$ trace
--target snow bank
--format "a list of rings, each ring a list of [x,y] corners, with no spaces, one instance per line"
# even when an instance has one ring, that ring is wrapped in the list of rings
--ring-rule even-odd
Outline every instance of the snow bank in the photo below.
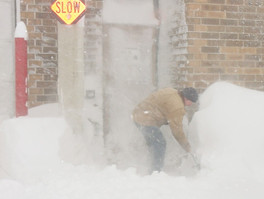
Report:
[[[59,139],[65,131],[67,126],[64,120],[59,118],[25,118],[12,119],[4,121],[0,127],[0,162],[1,168],[5,174],[17,179],[31,179],[59,166],[61,161],[59,155]]]
[[[196,180],[205,179],[209,187],[219,185],[215,190],[219,195],[212,198],[262,198],[264,195],[262,188],[264,184],[264,171],[263,173],[264,159],[263,153],[264,151],[264,125],[263,121],[264,105],[264,93],[240,87],[224,82],[220,82],[212,85],[200,96],[200,109],[195,115],[190,127],[193,134],[198,134],[199,140],[197,151],[201,159],[202,169]]]
[[[85,133],[74,133],[61,114],[60,105],[56,103],[39,106],[29,109],[29,116],[10,119],[0,122],[0,178],[8,178],[20,180],[26,182],[35,181],[48,173],[58,169],[69,163],[74,165],[85,164],[90,164],[95,165],[99,162],[103,165],[103,150],[101,137],[95,132],[96,130],[89,121],[84,125],[85,129]]]
[[[67,126],[62,118],[22,118],[7,120],[0,125],[0,166],[5,169],[12,178],[4,177],[0,178],[0,194],[3,199],[40,199],[44,198],[57,199],[109,198],[109,197],[117,199],[121,198],[132,199],[136,198],[153,199],[160,198],[173,199],[177,198],[188,199],[246,199],[250,198],[259,199],[263,198],[264,175],[263,171],[264,161],[264,135],[263,137],[264,127],[262,120],[264,111],[264,93],[239,87],[228,83],[220,82],[209,87],[200,97],[200,110],[195,114],[190,126],[191,137],[198,134],[197,152],[200,157],[202,168],[195,176],[172,176],[163,172],[145,176],[139,175],[135,168],[129,168],[122,171],[111,165],[101,168],[93,164],[70,164],[63,162],[59,151],[70,151],[75,150],[75,154],[81,154],[88,148],[78,148],[77,142],[70,141],[74,136],[67,131]],[[24,183],[26,178],[36,178],[32,183]],[[65,134],[69,134],[68,139],[61,139]]]
[[[200,109],[198,113],[196,113],[193,123],[193,132],[195,131],[199,136],[200,144],[199,142],[198,152],[201,156],[202,164],[208,169],[225,173],[227,175],[232,175],[239,176],[244,175],[252,177],[261,176],[263,179],[264,156],[262,155],[264,151],[264,124],[263,120],[264,110],[264,93],[240,87],[227,83],[215,83],[207,89],[200,98]]]

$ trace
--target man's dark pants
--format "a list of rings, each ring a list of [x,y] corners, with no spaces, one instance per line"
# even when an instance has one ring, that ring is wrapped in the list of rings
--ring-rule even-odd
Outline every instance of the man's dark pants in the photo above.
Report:
[[[138,124],[135,125],[139,128],[145,139],[147,145],[151,156],[151,173],[154,171],[161,171],[163,167],[165,155],[166,147],[166,141],[161,131],[158,127],[152,126],[142,126]]]

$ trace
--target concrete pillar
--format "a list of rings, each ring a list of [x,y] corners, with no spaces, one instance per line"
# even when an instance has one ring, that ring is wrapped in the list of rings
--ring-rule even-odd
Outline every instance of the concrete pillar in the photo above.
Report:
[[[14,60],[15,60],[14,48],[15,14],[15,6],[13,0],[0,0],[0,25],[1,29],[0,40],[0,88],[1,92],[0,101],[1,106],[0,113],[0,122],[5,119],[11,117],[15,115],[15,87],[14,80],[15,82],[14,68],[15,64]]]
[[[83,55],[84,49],[84,35],[83,31],[84,27],[84,19],[81,19],[77,24],[71,25],[58,24],[58,77],[59,99],[62,109],[64,115],[66,120],[73,129],[74,132],[78,133],[83,131],[83,115],[84,93],[84,59]]]

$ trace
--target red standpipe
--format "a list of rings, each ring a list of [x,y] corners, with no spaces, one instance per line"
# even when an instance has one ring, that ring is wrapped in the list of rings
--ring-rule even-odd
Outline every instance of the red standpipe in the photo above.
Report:
[[[16,117],[29,115],[28,114],[27,99],[28,99],[27,88],[27,40],[24,39],[26,38],[15,38],[15,55],[16,59],[15,62],[16,73],[15,71],[16,83],[15,89],[16,93]]]

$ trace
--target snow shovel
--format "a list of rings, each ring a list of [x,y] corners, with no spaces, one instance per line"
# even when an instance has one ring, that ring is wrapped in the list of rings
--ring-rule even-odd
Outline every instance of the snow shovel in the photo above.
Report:
[[[182,158],[189,160],[193,162],[193,164],[192,168],[196,168],[194,169],[199,170],[201,169],[200,164],[195,154],[191,153],[187,153],[183,155]]]
[[[194,164],[194,166],[192,166],[198,170],[202,169],[201,168],[200,164],[196,156],[197,155],[195,155],[192,153],[188,153],[192,160],[193,160]]]

